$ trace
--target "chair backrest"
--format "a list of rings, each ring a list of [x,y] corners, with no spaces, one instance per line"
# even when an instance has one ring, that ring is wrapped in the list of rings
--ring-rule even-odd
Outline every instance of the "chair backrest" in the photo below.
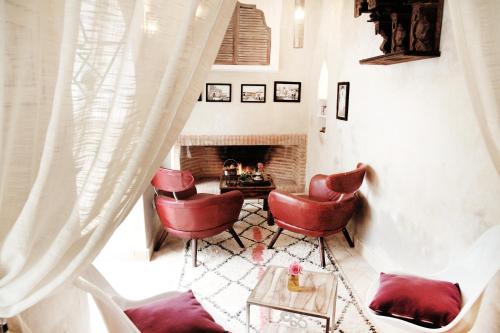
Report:
[[[362,184],[366,170],[366,166],[362,163],[358,163],[357,168],[354,170],[347,172],[328,175],[319,174],[312,177],[309,186],[309,196],[318,198],[325,201],[338,201],[346,194],[353,193],[357,191]]]
[[[239,191],[231,191],[219,195],[203,194],[198,195],[185,200],[176,200],[162,196],[157,196],[155,201],[157,214],[164,227],[170,232],[179,237],[187,238],[182,235],[184,232],[189,233],[196,232],[203,233],[208,237],[220,232],[216,228],[229,224],[236,223],[244,201],[243,194]]]
[[[366,165],[362,163],[358,163],[356,169],[348,172],[334,174],[327,177],[326,184],[329,189],[336,192],[343,193],[352,193],[358,190],[362,183],[365,175],[366,169]]]
[[[151,182],[151,183],[160,194],[180,199],[188,197],[196,194],[196,190],[194,177],[190,171],[183,171],[175,170],[164,168],[160,168],[156,173]]]

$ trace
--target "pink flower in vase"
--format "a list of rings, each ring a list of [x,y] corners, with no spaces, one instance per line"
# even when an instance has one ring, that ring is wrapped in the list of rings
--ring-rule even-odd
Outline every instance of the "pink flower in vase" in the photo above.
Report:
[[[288,269],[288,273],[291,275],[297,276],[298,275],[302,272],[302,267],[299,263],[295,262],[291,264]]]

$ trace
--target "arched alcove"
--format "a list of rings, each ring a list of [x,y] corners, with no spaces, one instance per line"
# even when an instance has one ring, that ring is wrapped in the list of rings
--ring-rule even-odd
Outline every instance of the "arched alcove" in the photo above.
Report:
[[[320,72],[318,84],[318,99],[321,100],[326,100],[328,95],[328,69],[325,61],[323,61]]]

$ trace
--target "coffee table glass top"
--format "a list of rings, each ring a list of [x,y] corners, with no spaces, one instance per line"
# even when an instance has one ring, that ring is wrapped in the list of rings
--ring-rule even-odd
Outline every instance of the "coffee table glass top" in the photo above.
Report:
[[[303,272],[300,276],[300,286],[305,289],[299,292],[292,292],[287,289],[288,277],[288,269],[285,267],[273,266],[269,266],[264,273],[262,277],[248,298],[247,303],[257,305],[323,318],[329,318],[335,306],[338,275],[333,273],[312,272],[308,271]]]

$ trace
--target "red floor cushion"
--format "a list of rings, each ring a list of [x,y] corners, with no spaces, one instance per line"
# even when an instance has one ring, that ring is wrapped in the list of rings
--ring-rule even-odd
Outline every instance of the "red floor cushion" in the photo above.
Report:
[[[202,306],[196,299],[191,290],[174,297],[163,299],[136,308],[126,309],[126,314],[142,333],[221,333],[226,332],[223,327],[217,324],[212,317]]]
[[[445,326],[449,323],[457,316],[460,311],[462,301],[459,285],[444,281],[433,280],[414,276],[390,274],[381,273],[379,288],[369,307],[379,315],[389,316],[408,321],[421,326],[432,328],[437,328]]]

